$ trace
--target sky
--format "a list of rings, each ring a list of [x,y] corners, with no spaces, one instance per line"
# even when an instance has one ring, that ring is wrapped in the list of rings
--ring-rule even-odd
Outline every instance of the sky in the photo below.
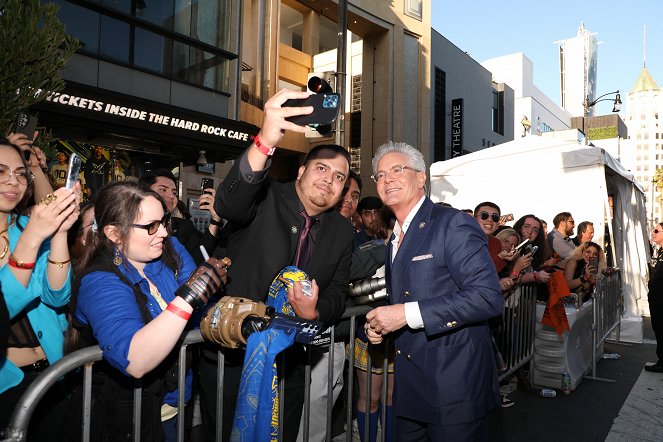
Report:
[[[479,62],[499,56],[522,52],[534,63],[534,84],[545,94],[557,104],[561,104],[559,84],[559,46],[553,42],[576,36],[581,22],[598,40],[597,96],[619,89],[623,103],[621,114],[624,119],[627,102],[626,97],[633,87],[643,67],[644,41],[644,30],[646,25],[646,66],[659,87],[663,87],[663,0],[560,0],[541,2],[509,0],[431,0],[432,26],[447,39]],[[612,113],[612,105],[610,101],[596,104],[596,115]]]

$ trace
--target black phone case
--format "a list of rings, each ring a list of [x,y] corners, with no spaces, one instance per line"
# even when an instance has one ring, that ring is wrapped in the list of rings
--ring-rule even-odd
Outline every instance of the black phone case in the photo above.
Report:
[[[327,93],[325,94],[314,94],[305,99],[289,99],[281,107],[292,107],[313,106],[314,110],[311,114],[295,116],[285,119],[289,121],[301,126],[310,125],[331,125],[337,118],[339,109],[340,95],[335,93]]]
[[[26,135],[29,141],[33,141],[34,133],[36,129],[37,123],[37,118],[28,114],[22,112],[17,116],[16,131],[17,133],[21,133]]]
[[[201,181],[201,191],[204,191],[204,189],[213,188],[214,186],[214,180],[210,178],[202,178]]]

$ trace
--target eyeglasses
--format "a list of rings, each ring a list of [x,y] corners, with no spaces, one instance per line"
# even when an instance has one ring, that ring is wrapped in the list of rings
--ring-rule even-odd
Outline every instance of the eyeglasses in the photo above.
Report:
[[[541,230],[537,227],[534,227],[527,223],[523,225],[523,229],[529,229],[533,232],[539,234],[537,233]]]
[[[568,223],[575,224],[574,220],[572,219],[567,220]]]
[[[480,213],[480,219],[485,221],[486,220],[490,217],[491,218],[493,222],[499,222],[501,216],[496,213],[490,214],[484,211],[481,212]]]
[[[384,181],[387,175],[388,174],[394,177],[402,176],[405,170],[411,170],[416,172],[420,172],[419,171],[411,167],[404,165],[397,165],[392,167],[387,171],[379,171],[375,174],[370,176],[376,183],[380,183]]]
[[[12,174],[16,179],[19,184],[25,185],[32,181],[33,177],[32,173],[28,171],[25,167],[20,167],[12,171],[7,165],[0,164],[0,183],[3,184],[9,181]]]
[[[154,221],[148,224],[132,224],[132,227],[143,229],[147,231],[149,235],[153,235],[157,233],[160,225],[163,225],[164,228],[168,228],[171,218],[169,214],[165,214],[162,220]]]

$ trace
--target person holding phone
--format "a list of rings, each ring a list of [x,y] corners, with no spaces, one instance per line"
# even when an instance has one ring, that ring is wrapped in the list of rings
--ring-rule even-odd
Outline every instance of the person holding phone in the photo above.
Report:
[[[30,165],[24,158],[23,149],[0,137],[0,282],[10,317],[10,333],[6,351],[0,352],[0,428],[5,428],[16,404],[32,381],[45,369],[63,356],[63,336],[67,323],[64,311],[71,295],[70,274],[71,264],[67,241],[67,232],[77,219],[79,213],[80,189],[59,189],[44,196],[37,205],[32,205],[32,196],[35,185]],[[46,395],[33,415],[30,428],[30,440],[51,439],[53,428],[58,428],[60,420],[56,412],[63,397],[55,386]]]
[[[190,220],[174,216],[177,208],[178,196],[175,176],[169,171],[164,169],[158,169],[142,175],[139,180],[139,184],[157,193],[164,199],[168,211],[172,216],[170,232],[181,242],[197,264],[203,263],[204,258],[200,250],[200,246],[204,247],[211,256],[217,245],[217,235],[223,222],[221,218],[214,209],[214,200],[216,193],[214,189],[209,188],[199,197],[199,209],[204,210],[209,210],[211,215],[211,221],[204,233],[200,232]]]
[[[606,267],[606,259],[601,247],[593,242],[589,241],[582,244],[577,248],[573,252],[570,259],[566,265],[564,271],[564,275],[568,285],[571,290],[583,294],[583,301],[589,299],[592,288],[596,285],[597,279],[601,273]]]
[[[52,186],[48,175],[48,171],[45,153],[38,147],[33,145],[33,139],[36,138],[36,131],[35,135],[32,139],[23,133],[10,133],[7,138],[9,142],[19,147],[23,156],[29,167],[29,169],[33,176],[33,190],[34,202],[38,202],[48,194],[54,190]]]

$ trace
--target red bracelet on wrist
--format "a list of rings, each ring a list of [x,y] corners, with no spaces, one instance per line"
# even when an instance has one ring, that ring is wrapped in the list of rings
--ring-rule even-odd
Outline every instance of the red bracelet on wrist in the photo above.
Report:
[[[192,314],[178,307],[171,302],[167,307],[166,310],[174,314],[187,321],[190,319],[191,315]]]
[[[535,271],[533,271],[533,276],[535,284],[537,281],[538,283],[537,278],[537,274],[536,276],[537,272]]]
[[[263,154],[267,156],[272,156],[275,150],[275,146],[271,147],[272,148],[268,147],[261,142],[261,141],[257,134],[254,139],[254,144],[259,151]]]
[[[34,269],[35,265],[35,262],[30,263],[26,263],[16,259],[12,253],[9,257],[8,264],[13,267],[19,269],[24,269],[29,270]]]

